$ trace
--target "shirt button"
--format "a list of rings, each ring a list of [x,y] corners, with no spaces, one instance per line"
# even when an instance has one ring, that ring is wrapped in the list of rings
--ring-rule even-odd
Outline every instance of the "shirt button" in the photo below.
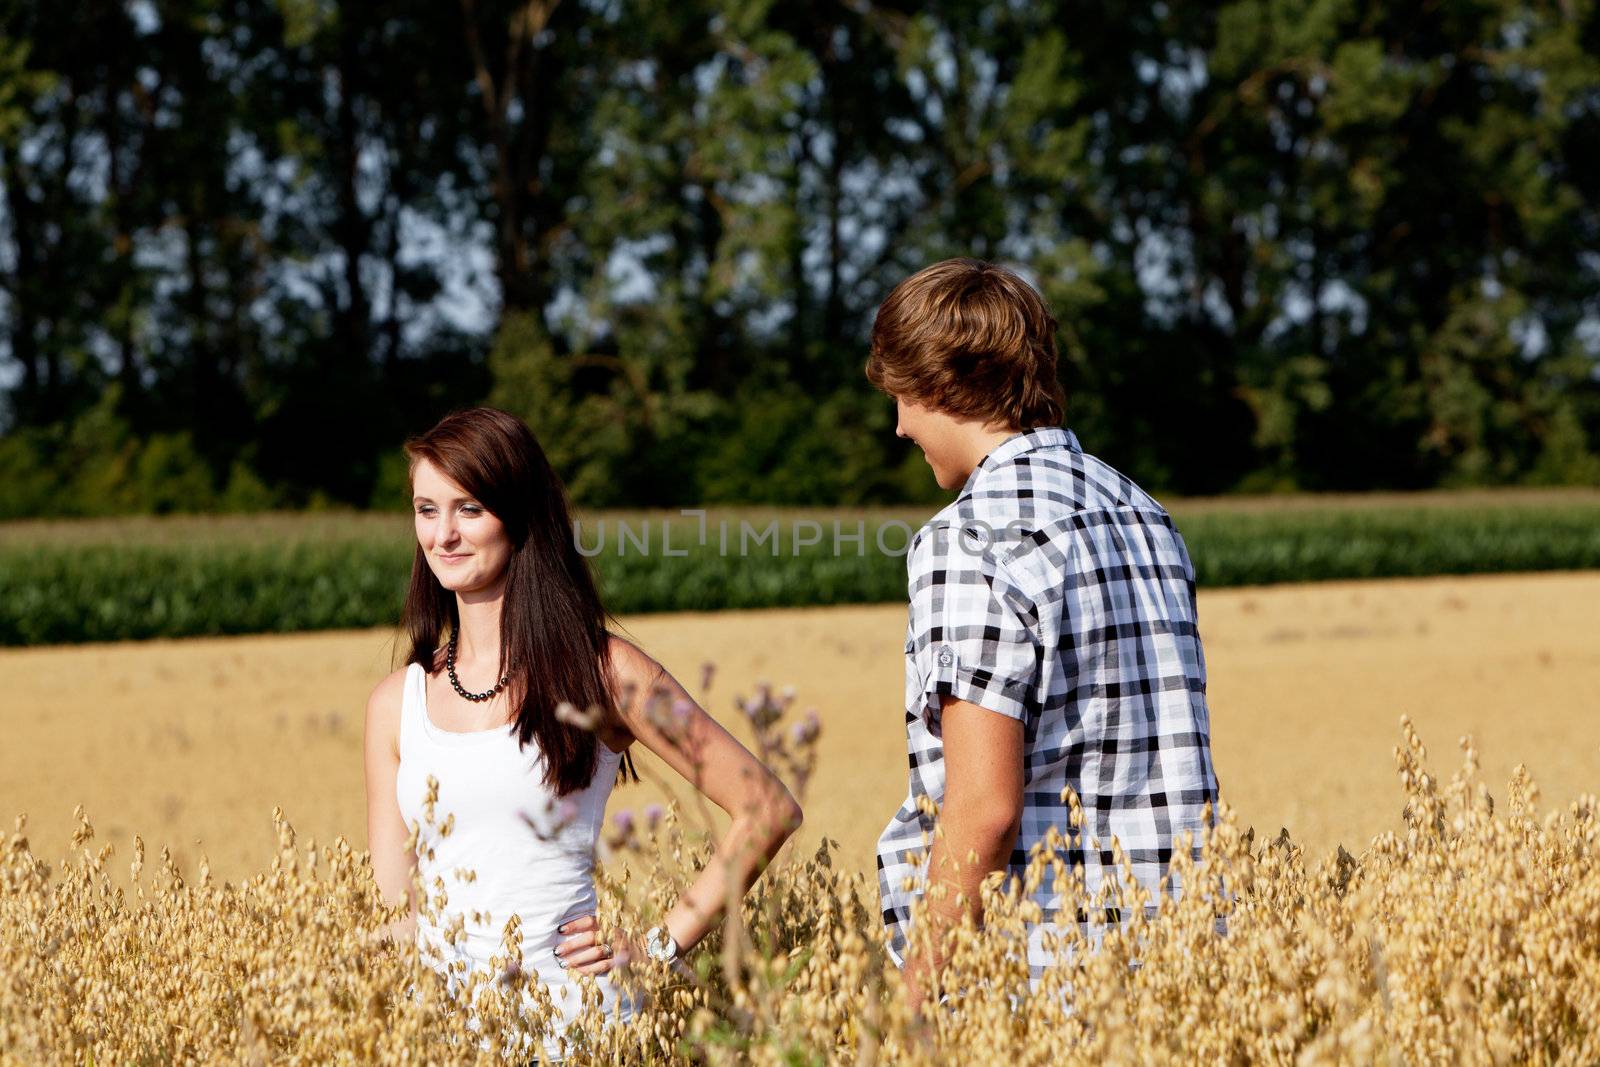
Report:
[[[953,666],[955,659],[952,651],[948,648],[941,648],[938,654],[938,662],[940,666],[947,668]]]

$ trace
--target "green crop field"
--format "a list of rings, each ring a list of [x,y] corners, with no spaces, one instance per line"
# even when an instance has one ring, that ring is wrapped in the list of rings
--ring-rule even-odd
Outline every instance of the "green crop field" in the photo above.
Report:
[[[411,528],[405,513],[312,513],[0,523],[0,644],[17,645],[325,629],[393,624],[397,616],[412,558]],[[1215,587],[1336,579],[1600,568],[1600,492],[1539,491],[1401,496],[1176,501],[1170,506],[1193,556],[1198,583]],[[904,597],[904,547],[909,533],[928,517],[928,510],[724,509],[701,516],[669,512],[592,512],[579,516],[578,542],[596,566],[609,609],[619,613],[890,602]]]

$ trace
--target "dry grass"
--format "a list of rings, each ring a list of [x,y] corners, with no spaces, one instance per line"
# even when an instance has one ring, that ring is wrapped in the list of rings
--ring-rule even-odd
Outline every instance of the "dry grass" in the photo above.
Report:
[[[1229,804],[1207,857],[1233,895],[1195,896],[1109,939],[1098,954],[1076,953],[1053,981],[1071,986],[1067,1014],[1047,992],[1029,994],[1021,961],[1006,952],[1007,902],[992,902],[990,931],[955,958],[956,1011],[919,1036],[881,954],[870,844],[905,789],[898,650],[904,613],[889,608],[639,619],[633,632],[687,681],[707,655],[721,663],[712,709],[759,677],[796,680],[824,721],[801,834],[747,901],[744,926],[707,944],[696,981],[639,973],[653,1004],[632,1030],[591,1028],[580,1060],[743,1062],[1595,1062],[1600,1056],[1600,873],[1593,797],[1538,810],[1522,756],[1558,798],[1594,791],[1600,726],[1591,712],[1600,672],[1591,632],[1599,575],[1547,575],[1229,591],[1202,595],[1218,767]],[[411,953],[371,951],[361,937],[381,919],[360,851],[359,702],[389,659],[384,635],[361,633],[6,651],[8,745],[0,748],[1,804],[37,817],[0,842],[0,1063],[465,1061],[476,1042]],[[603,921],[637,931],[661,914],[708,852],[700,815],[686,800],[649,840],[612,838],[603,886]],[[1476,733],[1490,760],[1480,776],[1474,752],[1450,786],[1425,771],[1419,743],[1401,735],[1399,788],[1389,759],[1401,710],[1431,738]],[[612,806],[636,809],[664,795],[660,786],[616,790]],[[183,849],[146,866],[134,829]],[[267,815],[284,800],[321,848]],[[82,799],[100,819],[63,818]],[[1512,783],[1492,803],[1480,780]],[[1215,936],[1216,911],[1228,913],[1227,937]]]
[[[986,890],[988,928],[958,930],[943,985],[952,996],[923,1023],[911,1016],[895,969],[885,963],[872,886],[834,867],[827,842],[809,860],[790,854],[763,878],[741,916],[697,950],[697,973],[686,976],[643,965],[628,972],[646,1006],[627,1026],[605,1026],[593,1011],[560,1037],[576,1061],[624,1063],[1370,1063],[1590,1063],[1600,1056],[1600,828],[1592,795],[1541,816],[1530,779],[1516,775],[1497,804],[1476,775],[1476,751],[1464,740],[1465,765],[1442,787],[1408,723],[1396,758],[1407,801],[1403,833],[1380,835],[1358,856],[1308,857],[1290,843],[1252,840],[1227,810],[1205,844],[1203,875],[1184,869],[1187,896],[1106,935],[1091,953],[1074,930],[1034,991],[1019,936],[1031,906]],[[204,867],[192,883],[167,861],[152,876],[137,841],[131,859],[132,894],[113,873],[114,846],[95,847],[87,818],[56,872],[35,856],[21,826],[0,841],[0,1057],[15,1062],[501,1062],[498,1052],[542,1037],[550,1012],[513,1010],[521,994],[542,1002],[514,966],[484,976],[472,1031],[411,947],[371,949],[364,935],[383,921],[364,856],[341,839],[331,846],[302,845],[278,816],[278,855],[270,870],[241,884],[218,883]],[[606,847],[649,855],[648,878],[603,882],[602,926],[636,928],[663,912],[707,853],[672,810],[649,841],[619,832]],[[1071,873],[1042,851],[1029,873],[1093,908]],[[418,827],[417,847],[445,829]],[[790,755],[804,761],[809,747],[797,738]]]

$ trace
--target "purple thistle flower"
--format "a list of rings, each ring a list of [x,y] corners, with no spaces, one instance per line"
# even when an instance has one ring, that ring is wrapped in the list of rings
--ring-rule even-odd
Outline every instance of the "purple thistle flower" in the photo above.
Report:
[[[820,732],[821,725],[817,712],[813,709],[808,712],[804,720],[794,725],[791,730],[791,738],[796,745],[803,745],[814,741]]]

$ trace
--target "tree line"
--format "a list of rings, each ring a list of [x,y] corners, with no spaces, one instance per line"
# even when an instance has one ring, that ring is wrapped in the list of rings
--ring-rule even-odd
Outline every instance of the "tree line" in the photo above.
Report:
[[[1069,423],[1090,450],[1159,491],[1190,493],[1600,482],[1600,25],[1593,2],[1246,0],[1225,4],[712,0],[143,0],[7,1],[0,50],[0,516],[388,503],[405,497],[398,443],[452,407],[488,400],[526,416],[580,501],[593,505],[722,502],[854,503],[927,499],[936,487],[861,374],[873,309],[897,279],[951,254],[997,259],[1024,270],[1056,310]]]

